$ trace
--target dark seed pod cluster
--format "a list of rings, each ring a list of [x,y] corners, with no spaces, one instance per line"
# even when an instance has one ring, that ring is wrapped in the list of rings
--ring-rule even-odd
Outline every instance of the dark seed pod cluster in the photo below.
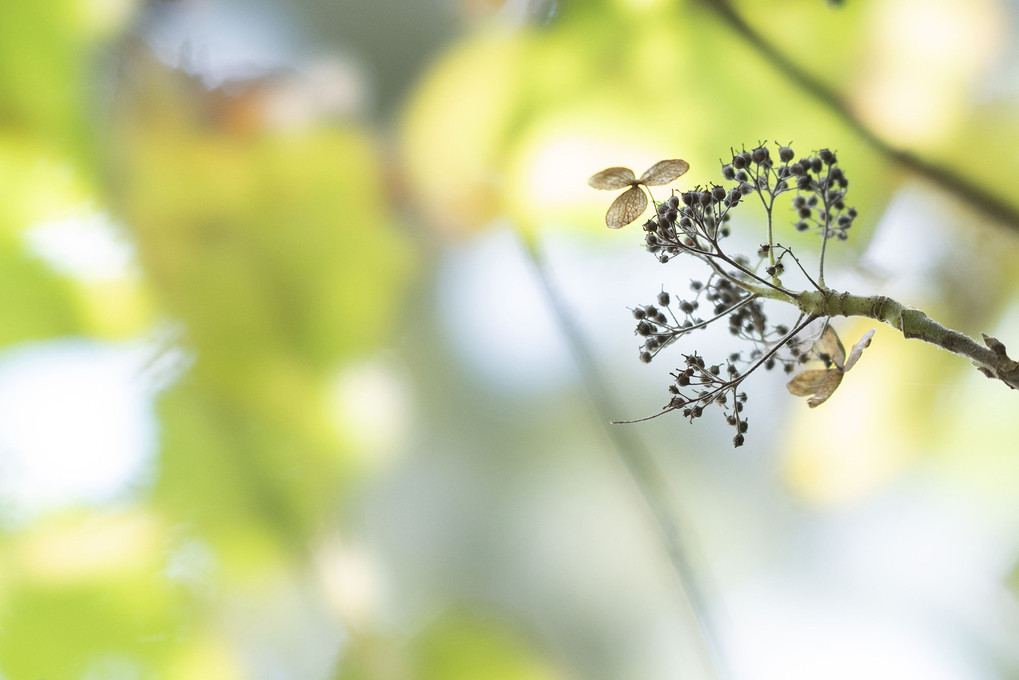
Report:
[[[670,398],[662,412],[679,411],[691,421],[702,416],[708,408],[720,408],[726,423],[735,429],[733,445],[743,445],[748,427],[743,411],[747,396],[740,385],[753,371],[780,368],[788,374],[813,355],[809,350],[812,340],[801,337],[810,320],[801,318],[793,325],[768,320],[768,300],[776,294],[790,298],[796,294],[782,284],[783,277],[793,274],[803,277],[819,291],[823,287],[823,246],[818,284],[790,248],[773,241],[772,222],[778,196],[790,194],[791,225],[798,231],[815,231],[825,239],[846,239],[857,213],[844,202],[849,183],[832,150],[824,149],[800,158],[790,145],[759,146],[732,152],[730,159],[722,164],[721,173],[728,186],[714,184],[674,194],[655,206],[654,216],[643,224],[646,249],[663,264],[678,256],[692,257],[707,265],[706,276],[689,282],[689,293],[659,292],[654,302],[633,308],[641,362],[650,363],[662,350],[687,334],[725,319],[730,335],[747,346],[743,350],[730,352],[726,360],[709,365],[699,353],[684,354],[684,365],[671,373]],[[731,232],[732,211],[756,193],[768,216],[768,242],[761,244],[754,259],[726,253],[721,243]]]
[[[855,208],[847,206],[844,201],[848,188],[848,181],[843,171],[837,164],[836,154],[827,149],[823,149],[815,155],[799,159],[789,167],[794,176],[798,193],[791,203],[798,217],[794,227],[799,231],[815,230],[825,238],[837,238],[844,241],[848,238],[847,230],[851,227],[857,215]]]
[[[706,409],[714,406],[722,409],[726,422],[736,429],[737,446],[742,444],[743,435],[748,431],[748,422],[742,414],[747,397],[746,393],[738,390],[740,373],[732,362],[726,362],[724,372],[721,364],[708,365],[700,355],[684,355],[685,367],[672,373],[673,384],[668,387],[671,397],[667,409],[672,410],[680,410],[683,416],[692,421],[701,417]]]

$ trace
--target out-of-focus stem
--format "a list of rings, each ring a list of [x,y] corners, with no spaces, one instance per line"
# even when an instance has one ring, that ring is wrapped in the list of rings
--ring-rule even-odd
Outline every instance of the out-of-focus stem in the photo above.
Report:
[[[717,680],[725,680],[728,676],[718,643],[716,630],[700,580],[690,562],[684,542],[689,542],[688,532],[681,530],[672,494],[665,484],[665,477],[652,455],[633,428],[615,427],[611,422],[621,410],[615,403],[581,331],[577,327],[551,280],[544,258],[534,242],[522,237],[524,247],[544,292],[547,301],[569,346],[589,396],[607,435],[648,505],[656,522],[672,566],[683,590],[701,636],[706,664]]]

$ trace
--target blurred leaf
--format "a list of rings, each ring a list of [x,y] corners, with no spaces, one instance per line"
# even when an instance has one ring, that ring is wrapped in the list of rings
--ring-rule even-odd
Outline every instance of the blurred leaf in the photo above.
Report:
[[[444,230],[455,232],[477,229],[499,214],[500,165],[509,131],[517,116],[526,63],[523,58],[530,43],[525,34],[485,35],[458,45],[440,60],[423,79],[405,114],[401,134],[404,166],[412,192],[430,219]]]
[[[408,107],[403,145],[409,178],[416,194],[439,224],[484,225],[501,213],[510,216],[518,226],[528,230],[549,225],[574,227],[595,235],[605,210],[604,199],[583,185],[589,174],[607,166],[644,167],[662,158],[677,157],[690,161],[691,171],[679,181],[688,186],[720,181],[718,161],[732,148],[768,140],[791,142],[802,156],[825,146],[837,150],[853,186],[849,199],[862,214],[856,241],[861,248],[895,186],[895,171],[831,113],[793,85],[710,14],[662,3],[649,9],[632,8],[600,13],[567,13],[546,32],[475,40],[456,46],[447,57],[435,63]],[[459,93],[475,92],[493,82],[504,84],[497,96],[483,96],[483,108],[465,106]],[[788,242],[803,239],[790,230]]]
[[[341,482],[352,467],[345,438],[328,416],[327,389],[339,367],[386,343],[396,321],[401,295],[412,274],[412,256],[387,211],[380,156],[364,131],[350,125],[274,128],[261,113],[267,94],[258,80],[229,92],[207,89],[195,79],[168,68],[141,51],[133,58],[137,79],[118,96],[119,131],[110,141],[111,189],[120,217],[136,237],[140,260],[162,310],[185,325],[185,343],[194,354],[188,377],[161,398],[159,410],[164,431],[158,495],[173,515],[188,518],[231,554],[259,545],[261,530],[299,551],[307,535],[321,527],[343,489]]]
[[[0,118],[5,128],[21,137],[44,140],[56,156],[73,159],[76,166],[88,158],[92,150],[91,132],[94,89],[88,86],[91,58],[101,42],[128,19],[136,4],[133,0],[106,3],[86,0],[49,0],[44,2],[15,3],[7,6],[0,27]]]
[[[402,650],[383,638],[371,637],[356,638],[356,643],[339,662],[336,680],[551,680],[562,677],[525,638],[504,623],[478,616],[468,611],[455,609],[446,612],[426,626]]]
[[[411,642],[410,649],[419,680],[550,680],[559,676],[548,664],[542,661],[526,641],[504,624],[478,617],[468,612],[455,610],[446,613],[426,628]]]
[[[64,279],[56,275],[42,262],[27,257],[21,248],[7,241],[0,243],[0,290],[7,291],[0,299],[0,346],[28,340],[35,340],[73,333],[79,330],[80,318],[75,304],[73,286]]]
[[[142,512],[131,512],[108,516],[66,517],[38,526],[3,544],[4,577],[0,589],[4,605],[0,613],[0,671],[11,680],[76,680],[90,674],[104,675],[103,669],[126,668],[141,676],[154,676],[173,651],[188,610],[180,607],[180,595],[161,577],[162,533],[160,524]]]
[[[229,568],[266,566],[281,558],[280,549],[299,555],[304,551],[304,539],[325,527],[350,469],[349,452],[327,427],[315,427],[316,395],[291,384],[281,393],[266,395],[282,385],[254,383],[253,399],[275,396],[292,404],[287,410],[241,403],[230,395],[217,394],[188,377],[161,397],[158,410],[163,430],[160,476],[154,496],[173,515],[211,541]]]

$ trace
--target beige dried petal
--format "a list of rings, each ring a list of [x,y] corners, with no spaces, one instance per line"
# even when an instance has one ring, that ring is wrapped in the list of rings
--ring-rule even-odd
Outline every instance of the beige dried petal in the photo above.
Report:
[[[837,370],[833,370],[828,372],[826,379],[814,395],[806,402],[810,408],[814,408],[825,402],[834,392],[840,384],[844,376],[844,372]]]
[[[609,228],[616,229],[626,226],[639,218],[647,207],[648,199],[644,192],[638,186],[634,186],[619,195],[610,206],[606,214],[606,224]]]
[[[686,172],[689,168],[689,163],[680,159],[671,159],[657,162],[645,171],[637,181],[648,186],[659,186],[667,184],[673,181]]]
[[[874,335],[876,329],[871,329],[852,348],[843,368],[843,371],[849,371],[859,359],[864,349],[870,345],[872,336]]]
[[[821,388],[831,370],[816,369],[818,370],[807,370],[797,375],[788,382],[786,386],[789,392],[796,396],[809,396],[813,395]]]
[[[826,356],[828,360],[836,366],[841,369],[844,364],[846,356],[844,347],[832,326],[827,325],[824,330],[820,338],[814,343],[813,350],[813,355],[817,358],[822,358],[822,355]]]
[[[596,189],[607,190],[614,190],[634,185],[637,181],[634,173],[631,169],[623,167],[611,167],[595,174],[588,179],[588,185]]]

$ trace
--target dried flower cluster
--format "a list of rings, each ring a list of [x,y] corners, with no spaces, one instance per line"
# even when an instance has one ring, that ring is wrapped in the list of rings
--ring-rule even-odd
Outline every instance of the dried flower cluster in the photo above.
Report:
[[[708,266],[706,279],[690,281],[688,294],[679,297],[663,290],[654,302],[633,309],[642,362],[650,362],[665,348],[687,334],[726,319],[730,334],[747,344],[747,349],[730,353],[724,360],[709,364],[699,353],[684,354],[684,365],[671,373],[670,399],[660,414],[677,411],[690,420],[698,418],[710,407],[720,408],[727,423],[735,428],[734,446],[743,445],[749,424],[742,413],[748,395],[740,389],[744,380],[760,367],[792,373],[797,365],[814,359],[824,362],[824,368],[804,371],[787,384],[791,393],[810,397],[808,404],[813,408],[829,398],[870,340],[870,333],[847,356],[835,331],[826,321],[815,323],[822,315],[803,310],[794,324],[769,322],[766,305],[770,300],[796,304],[802,294],[785,286],[782,279],[789,260],[814,290],[823,292],[825,245],[830,238],[845,240],[857,212],[845,204],[848,181],[833,152],[826,149],[799,159],[788,144],[777,147],[777,162],[769,146],[763,145],[731,153],[731,160],[722,164],[722,176],[730,186],[712,184],[669,196],[659,203],[652,198],[655,214],[643,224],[646,249],[663,263],[679,256],[693,257]],[[687,171],[687,162],[673,159],[654,164],[639,179],[629,168],[610,168],[591,177],[588,184],[599,189],[626,189],[607,210],[606,225],[616,229],[638,220],[648,206],[649,187],[668,184]],[[760,245],[755,261],[744,255],[729,255],[723,247],[734,210],[755,196],[762,202],[767,218],[767,242]],[[772,223],[777,197],[788,193],[796,231],[813,230],[822,238],[816,279],[808,273],[792,250],[774,241]],[[812,341],[807,330],[813,330],[818,340]]]

